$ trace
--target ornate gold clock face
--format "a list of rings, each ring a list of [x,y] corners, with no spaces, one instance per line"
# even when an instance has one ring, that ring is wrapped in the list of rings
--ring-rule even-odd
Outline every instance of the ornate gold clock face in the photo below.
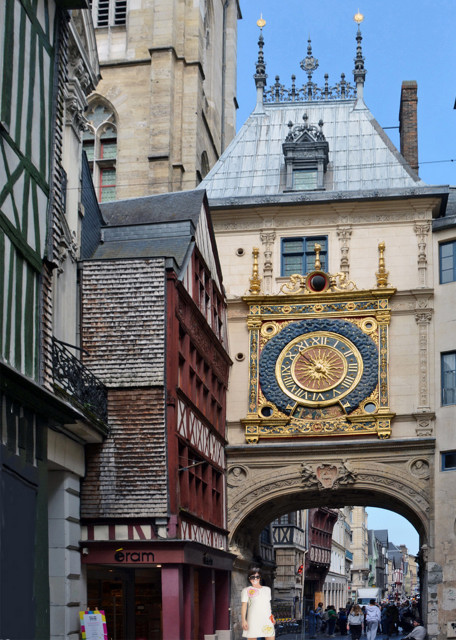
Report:
[[[355,388],[363,374],[363,360],[357,347],[347,338],[339,334],[326,331],[314,331],[299,336],[287,344],[278,357],[275,371],[277,380],[280,387],[285,394],[299,404],[317,407],[327,406],[339,402]]]

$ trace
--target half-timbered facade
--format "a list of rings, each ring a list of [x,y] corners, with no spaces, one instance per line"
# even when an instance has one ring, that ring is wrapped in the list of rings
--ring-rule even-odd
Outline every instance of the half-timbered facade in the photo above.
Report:
[[[76,265],[81,214],[80,188],[81,131],[87,94],[93,91],[98,79],[98,63],[92,23],[85,0],[8,0],[0,3],[0,296],[0,405],[1,427],[0,462],[0,638],[79,638],[79,609],[83,606],[79,546],[79,480],[84,474],[84,444],[102,440],[107,430],[103,408],[103,388],[79,362],[77,343],[77,298]]]
[[[81,273],[82,301],[82,337],[86,363],[108,386],[108,411],[111,433],[103,444],[88,447],[87,474],[82,487],[83,553],[88,589],[88,604],[106,610],[108,626],[117,637],[142,637],[147,628],[151,640],[167,638],[191,639],[229,630],[230,572],[233,560],[227,549],[225,474],[225,400],[230,362],[227,352],[225,296],[207,201],[203,191],[190,191],[102,204],[102,241],[82,254]],[[87,221],[83,236],[96,234],[96,220]]]

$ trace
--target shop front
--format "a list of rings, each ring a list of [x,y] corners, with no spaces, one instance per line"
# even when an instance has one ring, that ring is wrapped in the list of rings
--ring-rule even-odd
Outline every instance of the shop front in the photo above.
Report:
[[[105,610],[109,640],[204,640],[205,636],[220,631],[228,632],[230,628],[230,576],[234,557],[225,551],[209,548],[196,542],[170,540],[154,543],[124,542],[121,547],[119,542],[85,541],[82,550],[83,563],[86,567],[87,591],[87,605],[90,610]]]

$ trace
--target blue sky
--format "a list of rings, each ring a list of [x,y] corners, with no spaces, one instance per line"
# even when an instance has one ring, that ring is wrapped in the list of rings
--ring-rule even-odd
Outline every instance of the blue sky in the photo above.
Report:
[[[366,17],[361,25],[363,53],[367,72],[364,97],[366,104],[382,127],[397,127],[401,86],[403,80],[416,80],[418,84],[418,120],[420,175],[423,180],[431,184],[456,184],[456,111],[453,107],[456,99],[456,0],[369,0],[350,2],[345,0],[240,0],[243,19],[238,22],[238,130],[254,108],[256,95],[253,77],[258,49],[257,43],[259,32],[256,22],[262,12],[267,23],[263,31],[265,42],[264,52],[269,85],[273,84],[276,75],[280,75],[281,83],[291,86],[290,76],[295,73],[297,86],[303,84],[307,79],[299,64],[307,52],[307,38],[311,36],[313,53],[320,63],[313,79],[320,86],[324,84],[324,74],[328,72],[330,85],[339,81],[341,72],[345,73],[347,81],[353,82],[353,61],[356,51],[356,24],[352,18],[358,10]],[[399,146],[397,129],[386,129],[394,144]]]
[[[366,509],[368,516],[368,529],[388,529],[388,539],[396,545],[405,544],[408,548],[409,553],[416,555],[419,550],[419,537],[415,528],[411,525],[409,521],[394,512],[388,510],[370,507]]]

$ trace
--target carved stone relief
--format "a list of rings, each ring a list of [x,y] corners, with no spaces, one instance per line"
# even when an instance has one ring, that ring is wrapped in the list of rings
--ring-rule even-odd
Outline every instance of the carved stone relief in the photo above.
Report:
[[[260,234],[260,238],[264,246],[263,282],[263,287],[264,293],[269,294],[272,292],[273,271],[272,254],[272,248],[277,234],[273,231],[266,231],[262,230]]]
[[[301,474],[302,484],[307,487],[316,485],[319,490],[326,489],[335,489],[341,485],[345,485],[350,484],[356,481],[357,473],[351,467],[347,461],[342,461],[339,465],[331,464],[323,464],[316,466],[303,464],[301,468]]]
[[[412,474],[413,475],[419,478],[428,478],[430,475],[430,467],[429,463],[426,459],[420,458],[414,458],[409,464],[409,469]]]
[[[351,226],[347,225],[345,226],[339,226],[337,230],[337,235],[339,239],[341,252],[340,267],[340,271],[345,274],[348,280],[350,268],[349,255],[349,244],[352,232]]]
[[[417,423],[415,430],[417,436],[422,437],[430,437],[434,435],[434,425],[435,413],[423,413],[413,415]]]
[[[420,222],[415,222],[414,228],[418,241],[418,258],[417,260],[420,286],[424,287],[426,286],[427,270],[427,242],[431,226],[429,221]]]
[[[429,383],[428,384],[429,374],[429,340],[428,336],[429,330],[429,324],[432,318],[432,309],[420,308],[415,310],[415,319],[418,326],[419,334],[419,388],[418,392],[419,396],[418,409],[419,412],[430,412]]]

